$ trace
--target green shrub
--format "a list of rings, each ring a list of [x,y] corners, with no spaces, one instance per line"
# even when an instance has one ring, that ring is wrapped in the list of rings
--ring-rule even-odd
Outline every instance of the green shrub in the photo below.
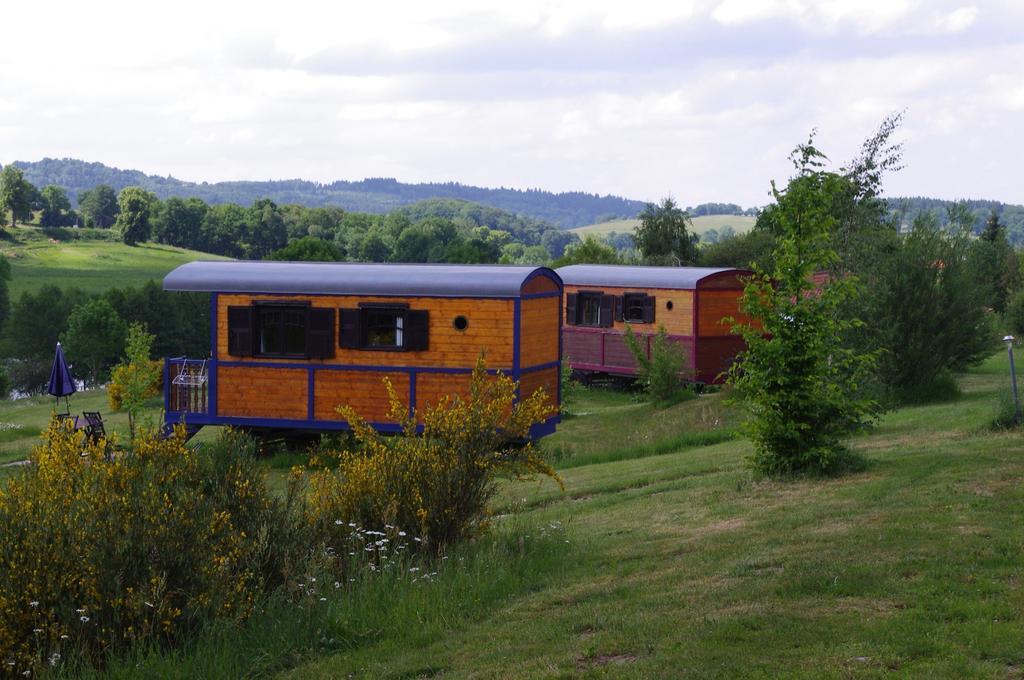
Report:
[[[893,395],[897,403],[910,405],[919,404],[936,403],[955,400],[961,396],[961,390],[953,374],[947,370],[943,370],[924,384],[893,388]]]
[[[654,337],[649,359],[637,339],[631,327],[627,324],[625,338],[638,368],[638,380],[648,397],[658,405],[668,405],[696,396],[694,391],[684,387],[684,375],[685,359],[679,346],[670,341],[664,326],[659,326],[658,332]]]
[[[993,414],[990,424],[990,428],[994,430],[1005,430],[1015,428],[1021,424],[1017,421],[1016,408],[1011,389],[1007,388],[1000,391],[996,398],[993,409]]]
[[[582,385],[573,378],[569,357],[564,357],[561,364],[560,383],[560,413],[563,418],[570,418],[575,415],[572,410],[579,394],[579,390],[582,389]]]
[[[280,502],[270,495],[251,457],[252,443],[229,433],[220,444],[198,451],[185,446],[183,430],[166,439],[140,434],[131,450],[108,459],[105,444],[87,445],[81,435],[54,422],[26,466],[0,489],[0,661],[5,669],[22,673],[71,659],[84,664],[101,663],[108,653],[133,645],[170,641],[214,618],[243,619],[253,612],[265,591],[283,582],[301,558],[301,524],[294,520],[296,495]]]
[[[473,371],[468,397],[446,397],[417,415],[397,395],[388,381],[384,380],[391,399],[391,420],[402,423],[404,436],[382,436],[348,406],[337,409],[351,425],[360,449],[336,451],[337,468],[312,472],[307,519],[319,540],[338,551],[349,545],[352,526],[380,531],[396,527],[417,537],[419,545],[439,550],[477,533],[486,523],[487,504],[496,491],[495,476],[501,474],[527,475],[542,474],[559,479],[530,443],[523,443],[531,426],[552,416],[552,405],[542,389],[515,402],[515,382],[502,375],[487,375],[482,359]]]
[[[1004,318],[1005,324],[1008,330],[1013,334],[1018,337],[1024,336],[1024,289],[1014,294],[1007,306]]]

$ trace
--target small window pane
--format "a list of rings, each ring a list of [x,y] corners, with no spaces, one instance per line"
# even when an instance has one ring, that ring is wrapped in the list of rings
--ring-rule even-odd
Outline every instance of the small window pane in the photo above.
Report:
[[[626,294],[624,297],[624,307],[623,316],[625,321],[634,322],[644,322],[644,301],[647,295],[639,294]]]
[[[259,346],[261,354],[278,354],[282,353],[283,345],[281,324],[282,314],[280,310],[274,309],[264,308],[259,310],[259,326],[260,342]]]
[[[300,355],[305,353],[306,347],[306,325],[305,310],[295,309],[288,309],[283,312],[283,341],[285,354],[295,354]]]
[[[403,346],[404,316],[401,311],[381,310],[373,310],[366,313],[366,347],[387,347],[391,348]]]
[[[601,299],[600,295],[588,294],[580,294],[579,302],[580,306],[580,325],[598,326],[600,322],[600,307]]]

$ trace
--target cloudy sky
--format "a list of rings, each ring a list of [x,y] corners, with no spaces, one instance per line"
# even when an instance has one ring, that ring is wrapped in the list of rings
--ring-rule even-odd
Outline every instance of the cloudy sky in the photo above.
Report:
[[[905,169],[886,182],[887,194],[990,198],[1024,204],[1024,3],[1017,0],[676,0],[660,3],[637,0],[364,2],[76,2],[7,2],[0,17],[4,47],[0,54],[0,162],[68,156],[192,180],[303,178],[322,181],[392,175],[403,181],[456,181],[478,185],[610,193],[650,200],[671,194],[684,204],[727,200],[749,206],[767,203],[769,180],[788,176],[787,153],[816,126],[819,145],[838,165],[848,160],[888,112],[905,109]]]

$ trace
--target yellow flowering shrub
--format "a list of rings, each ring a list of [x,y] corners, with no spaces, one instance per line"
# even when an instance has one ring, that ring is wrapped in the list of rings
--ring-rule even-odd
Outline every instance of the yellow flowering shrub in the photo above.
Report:
[[[120,363],[111,369],[111,380],[107,386],[108,406],[115,412],[122,409],[125,392],[124,388],[130,368]],[[147,392],[145,397],[160,395],[163,389],[163,362],[158,359],[148,362],[155,378]]]
[[[54,421],[26,467],[0,488],[0,663],[5,671],[25,672],[40,664],[53,665],[60,659],[99,663],[107,651],[141,642],[169,640],[213,617],[247,617],[263,591],[281,581],[288,557],[278,548],[298,522],[288,522],[286,509],[270,495],[242,440],[229,434],[219,445],[198,451],[186,446],[182,429],[164,440],[151,433],[138,436],[131,450],[109,455],[108,443],[89,444],[82,435]]]
[[[316,535],[329,545],[340,547],[350,532],[349,523],[365,528],[382,529],[395,527],[415,533],[420,545],[430,545],[435,551],[478,532],[487,520],[487,503],[495,493],[496,475],[509,474],[520,476],[545,475],[562,482],[527,439],[531,426],[555,415],[542,388],[516,402],[516,382],[503,375],[488,375],[482,357],[474,368],[468,397],[449,396],[416,416],[398,396],[385,378],[391,406],[391,419],[402,424],[402,436],[382,436],[350,407],[337,408],[352,427],[358,448],[333,452],[336,464],[311,472],[306,513]],[[421,418],[422,431],[416,426]]]

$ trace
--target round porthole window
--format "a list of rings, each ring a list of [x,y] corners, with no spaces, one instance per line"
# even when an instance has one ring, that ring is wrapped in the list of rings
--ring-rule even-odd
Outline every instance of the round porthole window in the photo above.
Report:
[[[666,302],[666,309],[668,310],[672,310],[673,308],[673,302],[670,300]]]
[[[465,331],[468,327],[468,320],[464,315],[459,315],[454,318],[453,323],[453,327],[458,331]]]

